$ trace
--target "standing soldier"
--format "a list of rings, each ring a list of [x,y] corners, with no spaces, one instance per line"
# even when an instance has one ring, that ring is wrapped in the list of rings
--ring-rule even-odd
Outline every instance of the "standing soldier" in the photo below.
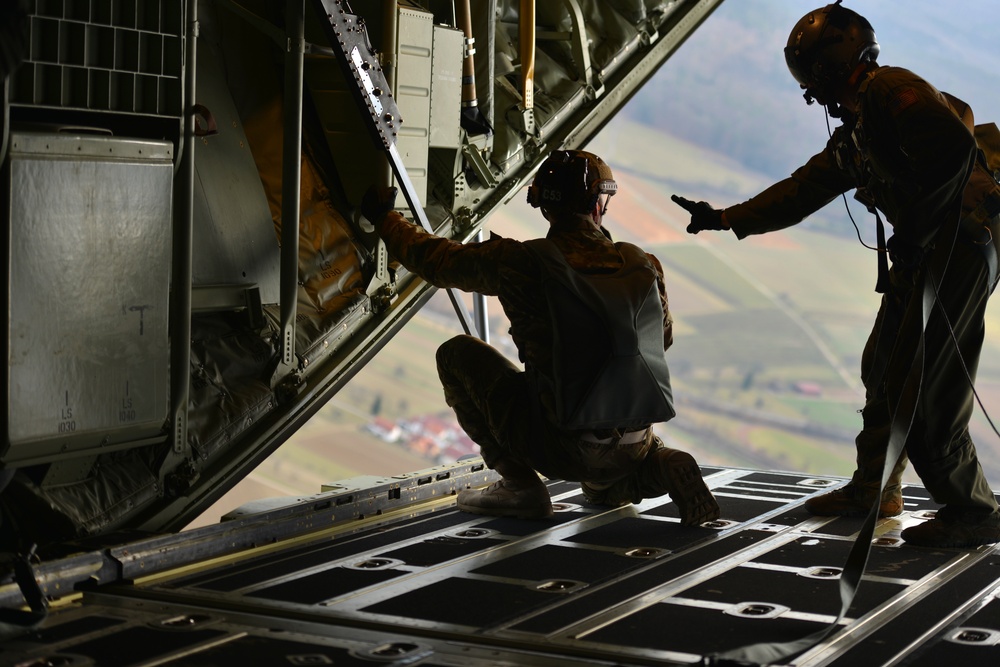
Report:
[[[935,518],[903,530],[902,537],[911,544],[936,547],[968,547],[1000,541],[1000,511],[983,473],[967,428],[973,409],[973,383],[983,342],[985,307],[996,281],[997,249],[993,240],[1000,231],[1000,190],[977,144],[970,107],[903,68],[878,66],[879,46],[869,21],[838,2],[806,14],[793,29],[784,52],[788,67],[805,92],[807,102],[817,101],[842,122],[824,149],[791,175],[745,202],[722,210],[674,196],[674,200],[692,215],[687,231],[732,229],[739,238],[792,226],[852,187],[875,214],[881,231],[880,211],[892,225],[893,235],[886,244],[892,269],[880,257],[879,290],[884,293],[880,309],[862,357],[862,377],[866,390],[862,432],[857,436],[857,469],[847,486],[806,501],[807,510],[818,515],[864,515],[878,499],[882,517],[902,512],[901,477],[908,458],[935,501],[944,505]],[[895,464],[880,497],[881,479],[894,418],[907,433],[904,453]]]
[[[556,151],[544,162],[528,192],[528,202],[541,209],[551,228],[545,238],[524,242],[493,236],[487,242],[462,244],[427,233],[393,210],[395,189],[368,190],[361,211],[375,226],[393,258],[431,284],[497,296],[510,322],[510,333],[524,366],[523,371],[482,340],[462,334],[442,344],[436,356],[446,400],[471,438],[479,444],[484,461],[503,478],[484,488],[460,491],[456,506],[471,513],[538,518],[552,514],[549,493],[536,471],[550,478],[579,481],[589,502],[617,506],[668,493],[678,508],[682,525],[696,525],[719,517],[719,509],[694,460],[688,453],[664,447],[650,426],[675,416],[664,351],[672,343],[672,328],[660,262],[631,244],[613,242],[601,221],[617,188],[610,169],[598,156],[582,151]]]

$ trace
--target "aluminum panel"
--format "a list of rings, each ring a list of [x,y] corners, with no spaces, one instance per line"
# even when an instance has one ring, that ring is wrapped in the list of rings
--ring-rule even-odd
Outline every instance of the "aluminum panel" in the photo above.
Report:
[[[167,415],[168,359],[168,300],[173,163],[172,144],[105,137],[25,133],[12,135],[9,187],[10,212],[8,391],[10,403],[6,463],[34,460],[73,450],[111,445],[160,433]]]
[[[433,39],[429,142],[431,147],[460,149],[461,141],[460,114],[456,110],[461,108],[461,96],[462,88],[464,35],[461,31],[443,26],[434,26]]]
[[[274,224],[254,157],[251,153],[244,126],[229,90],[225,70],[227,63],[223,53],[211,39],[200,45],[197,76],[197,101],[212,111],[218,127],[217,134],[202,138],[195,152],[196,167],[194,234],[198,240],[193,249],[193,281],[196,286],[254,284],[259,286],[261,301],[266,304],[279,303],[280,253]],[[206,35],[214,35],[218,30],[211,12],[200,18]]]
[[[402,120],[396,144],[422,206],[427,204],[427,173],[430,137],[433,30],[433,14],[408,8],[400,8],[398,22],[398,60],[395,97]]]

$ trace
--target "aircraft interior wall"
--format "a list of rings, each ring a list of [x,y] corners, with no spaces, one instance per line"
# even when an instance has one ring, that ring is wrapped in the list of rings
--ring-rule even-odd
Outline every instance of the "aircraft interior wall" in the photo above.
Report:
[[[301,70],[296,70],[296,5],[265,0],[150,0],[54,2],[29,2],[25,59],[11,74],[4,103],[11,146],[3,164],[4,223],[7,233],[7,437],[0,456],[4,472],[2,543],[7,550],[95,537],[125,529],[177,530],[258,464],[356,372],[431,294],[431,288],[394,264],[356,206],[369,184],[394,182],[404,190],[399,206],[412,216],[422,213],[438,233],[464,242],[476,236],[492,212],[517,193],[551,148],[582,146],[718,3],[702,1],[584,0],[537,3],[530,32],[515,0],[469,0],[471,36],[459,26],[467,3],[405,0],[390,5],[374,0],[304,2]],[[381,92],[390,121],[362,107],[356,82],[345,78],[335,28],[325,13],[363,16],[365,63],[390,89]],[[400,181],[372,123],[387,122],[407,179]],[[460,95],[468,38],[474,38],[475,95]],[[301,133],[301,150],[285,151],[285,137]],[[534,34],[533,49],[522,50],[521,35]],[[301,113],[294,102],[301,71]],[[525,58],[534,62],[533,76],[525,77]]]

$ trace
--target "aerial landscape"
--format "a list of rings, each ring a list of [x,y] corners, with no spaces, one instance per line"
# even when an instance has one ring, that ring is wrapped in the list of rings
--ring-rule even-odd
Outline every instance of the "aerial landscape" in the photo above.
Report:
[[[611,163],[619,186],[604,223],[617,240],[635,241],[657,256],[664,266],[675,328],[675,343],[667,353],[678,409],[678,418],[656,429],[668,445],[689,450],[704,464],[847,475],[854,469],[854,446],[864,397],[859,377],[860,355],[879,304],[875,288],[875,254],[860,243],[874,244],[874,221],[856,202],[835,202],[799,227],[739,242],[730,234],[685,234],[687,215],[668,199],[674,193],[722,206],[740,201],[787,174],[821,148],[827,132],[821,108],[806,106],[780,55],[789,24],[814,3],[751,0],[725,3],[587,147]],[[443,398],[434,366],[434,349],[461,330],[446,296],[439,294],[328,405],[260,467],[196,522],[213,522],[229,510],[257,497],[317,494],[322,484],[363,475],[394,475],[478,452],[459,428]],[[973,29],[934,3],[919,2],[904,16],[879,3],[863,8],[878,30],[884,63],[908,66],[971,103],[980,122],[1000,116],[1000,84],[1000,77],[985,68],[998,47],[977,36],[998,20],[987,3],[977,2],[985,19]],[[1000,338],[988,334],[1000,330],[1000,306],[992,305],[987,315],[987,338],[975,387],[989,414],[1000,414]],[[489,221],[490,232],[524,240],[545,234],[545,222],[525,203],[522,191]],[[988,479],[1000,485],[1000,439],[978,407],[971,427]],[[490,340],[516,359],[498,303],[490,303]]]

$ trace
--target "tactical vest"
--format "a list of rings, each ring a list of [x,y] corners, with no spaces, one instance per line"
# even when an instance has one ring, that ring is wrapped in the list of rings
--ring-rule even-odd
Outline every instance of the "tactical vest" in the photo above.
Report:
[[[889,185],[895,180],[893,170],[886,165],[879,164],[873,157],[872,146],[876,138],[867,136],[864,127],[863,114],[855,115],[853,125],[848,129],[846,125],[834,147],[835,158],[839,166],[849,172],[857,182],[859,187],[868,187],[874,180]],[[988,123],[976,125],[972,111],[968,104],[947,92],[940,91],[953,112],[973,134],[979,149],[979,164],[991,174],[995,180],[1000,180],[1000,132],[995,123]],[[858,89],[859,95],[863,95],[874,80],[885,70],[881,68],[868,73]],[[889,148],[883,143],[883,149]]]
[[[654,423],[667,421],[675,416],[668,370],[663,351],[663,312],[654,269],[643,251],[627,242],[615,244],[625,260],[625,265],[615,273],[587,275],[573,269],[556,246],[548,239],[537,239],[524,244],[538,259],[545,272],[543,284],[553,336],[552,368],[526,368],[529,380],[539,393],[550,393],[554,398],[555,422],[566,430],[583,430],[644,427]]]
[[[851,129],[846,125],[839,129],[833,149],[837,164],[851,174],[859,186],[854,198],[862,202],[876,217],[879,249],[885,248],[884,233],[873,190],[888,187],[905,188],[916,197],[919,179],[916,174],[905,175],[901,180],[898,175],[907,173],[908,166],[906,156],[890,137],[874,137],[865,132],[863,111],[856,115]],[[962,198],[963,212],[959,222],[962,233],[981,248],[988,268],[988,280],[991,291],[996,284],[998,272],[991,232],[984,226],[987,220],[1000,213],[1000,192],[987,193],[978,201],[967,201],[968,188]],[[1000,131],[994,123],[976,125],[972,109],[964,101],[946,92],[940,92],[952,111],[973,135],[978,148],[978,158],[972,168],[986,173],[996,184],[1000,171]],[[876,291],[884,293],[888,287],[888,271],[884,253],[879,254],[879,278]],[[868,73],[858,89],[859,96],[863,96],[870,85],[887,68],[881,68]],[[895,167],[882,163],[887,158]]]

